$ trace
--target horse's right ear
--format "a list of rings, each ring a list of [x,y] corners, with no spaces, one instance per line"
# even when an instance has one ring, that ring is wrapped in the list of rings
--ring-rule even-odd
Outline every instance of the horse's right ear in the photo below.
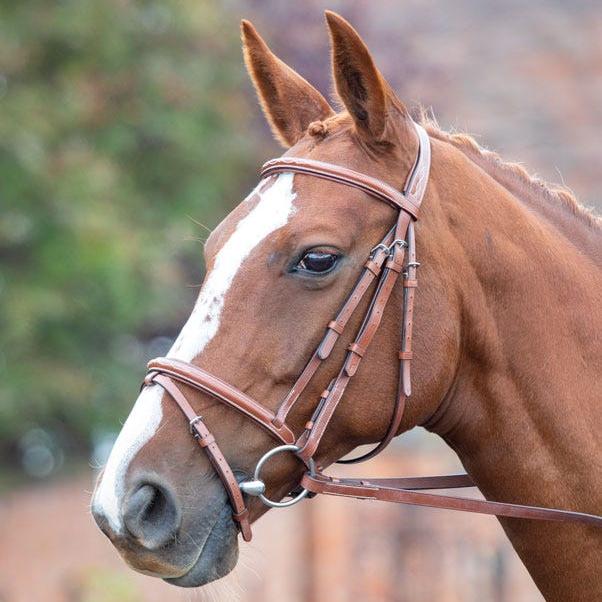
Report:
[[[319,91],[272,53],[269,48],[249,21],[243,20],[241,25],[244,59],[265,115],[275,136],[285,148],[292,146],[302,137],[311,122],[322,120],[335,113]]]

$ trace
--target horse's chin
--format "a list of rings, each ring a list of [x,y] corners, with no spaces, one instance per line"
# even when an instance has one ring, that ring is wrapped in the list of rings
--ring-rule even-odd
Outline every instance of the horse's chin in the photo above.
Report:
[[[233,570],[238,560],[238,531],[232,519],[230,507],[228,505],[221,514],[208,535],[196,560],[189,570],[183,575],[171,578],[163,578],[167,583],[181,587],[198,587],[209,583],[225,576]]]

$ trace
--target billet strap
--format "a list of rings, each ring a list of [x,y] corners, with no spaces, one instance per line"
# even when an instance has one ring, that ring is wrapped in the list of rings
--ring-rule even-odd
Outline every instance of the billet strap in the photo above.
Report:
[[[175,359],[162,357],[151,360],[147,366],[149,370],[159,372],[207,394],[215,398],[245,415],[270,433],[275,439],[284,444],[292,444],[295,440],[295,436],[286,424],[274,425],[274,414],[268,409],[241,391],[212,374],[192,364]]]
[[[245,505],[243,496],[236,478],[213,436],[204,423],[201,416],[197,415],[193,408],[171,378],[158,372],[149,372],[145,380],[145,385],[156,384],[162,387],[174,400],[189,421],[189,427],[200,447],[204,449],[211,463],[218,475],[226,491],[233,510],[232,516],[238,525],[244,540],[251,541],[252,537],[252,532],[249,520],[249,512]]]
[[[602,527],[602,516],[578,512],[541,507],[426,493],[415,490],[429,488],[433,489],[462,486],[469,486],[464,475],[455,475],[451,477],[430,477],[430,482],[426,482],[421,485],[419,481],[413,487],[411,479],[386,480],[336,479],[320,473],[313,475],[305,472],[300,485],[315,494],[324,494],[363,499],[371,499],[390,502],[493,515],[501,517],[569,522]],[[457,478],[461,485],[445,484],[445,479],[453,480]]]

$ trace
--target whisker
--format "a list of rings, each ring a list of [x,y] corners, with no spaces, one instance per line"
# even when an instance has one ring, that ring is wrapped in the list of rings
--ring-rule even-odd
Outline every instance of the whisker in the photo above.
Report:
[[[186,216],[197,225],[202,228],[204,229],[211,234],[213,230],[203,223],[195,219],[192,216],[188,215]]]
[[[256,560],[252,557],[240,556],[239,563],[242,569],[252,574],[251,575],[255,578],[260,581],[262,580],[262,576],[258,569],[254,565]]]
[[[198,543],[192,536],[188,531],[182,531],[181,533],[189,538],[195,547],[196,549],[195,551],[200,554],[203,548],[204,547],[198,544]]]
[[[184,240],[188,241],[197,242],[204,246],[205,242],[206,244],[207,238],[198,237],[192,236],[189,236],[184,238]]]

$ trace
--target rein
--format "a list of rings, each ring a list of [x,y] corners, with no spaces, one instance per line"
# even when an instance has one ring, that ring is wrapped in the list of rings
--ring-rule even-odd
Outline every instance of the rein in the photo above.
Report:
[[[258,496],[264,504],[273,507],[291,506],[309,495],[324,494],[434,507],[508,517],[580,523],[602,527],[602,516],[570,511],[426,493],[419,490],[470,487],[475,485],[467,474],[383,479],[336,478],[325,475],[317,469],[313,457],[336,409],[379,327],[387,303],[400,276],[403,283],[403,314],[400,338],[398,391],[387,432],[381,441],[367,454],[338,463],[356,463],[373,457],[386,448],[400,427],[406,400],[411,394],[410,366],[412,358],[412,336],[414,296],[417,285],[417,266],[414,227],[428,181],[431,158],[430,139],[422,127],[414,123],[419,143],[417,157],[401,192],[379,180],[344,167],[303,158],[284,157],[269,161],[262,167],[261,176],[266,177],[283,172],[292,172],[322,178],[359,189],[399,210],[397,221],[388,233],[372,250],[354,287],[334,319],[328,324],[322,340],[285,398],[274,413],[232,385],[193,364],[170,358],[158,358],[150,361],[143,386],[160,385],[173,399],[189,421],[190,432],[204,450],[222,482],[233,509],[233,517],[245,541],[250,541],[252,536],[245,496]],[[257,463],[253,479],[239,482],[201,416],[197,415],[177,383],[192,387],[233,408],[255,422],[281,444],[264,455]],[[347,348],[347,353],[339,372],[322,394],[302,433],[297,437],[286,424],[287,417],[323,361],[328,358],[359,304],[375,281],[377,281],[368,309],[354,340]],[[261,478],[262,468],[272,456],[287,451],[294,453],[307,467],[298,487],[287,501],[275,501],[264,496],[265,484]]]

